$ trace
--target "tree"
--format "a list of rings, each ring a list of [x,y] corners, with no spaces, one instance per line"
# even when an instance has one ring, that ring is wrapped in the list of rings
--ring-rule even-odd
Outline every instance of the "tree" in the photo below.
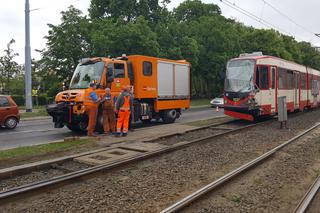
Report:
[[[160,20],[168,15],[168,10],[167,12],[166,6],[171,0],[162,0],[161,2],[162,6],[159,5],[159,0],[91,0],[91,4],[89,10],[90,15],[91,19],[109,19],[115,22],[119,19],[121,19],[126,22],[136,21],[139,16],[143,16],[149,23],[149,24],[154,25],[160,21]]]
[[[11,47],[11,45],[15,43],[15,39],[11,39],[9,43],[7,45],[7,49],[4,50],[5,54],[5,55],[0,57],[0,70],[1,74],[0,78],[1,88],[5,90],[8,93],[10,93],[10,80],[11,80],[21,71],[21,67],[14,60],[15,57],[18,56],[18,53],[14,52],[14,51]]]
[[[216,14],[220,15],[221,14],[221,10],[220,9],[217,5],[213,4],[207,4],[203,3],[199,0],[187,0],[182,3],[176,8],[174,10],[174,15],[178,21],[192,21],[204,16],[211,16]]]
[[[56,26],[48,23],[50,29],[46,37],[47,41],[47,49],[42,52],[42,61],[45,65],[48,70],[54,71],[60,80],[70,80],[72,75],[75,68],[78,63],[79,59],[84,58],[89,56],[91,52],[91,48],[89,38],[90,38],[89,34],[91,25],[90,26],[89,21],[85,16],[81,16],[82,12],[71,5],[68,10],[64,12],[61,12],[62,17],[61,19],[62,23]]]
[[[135,22],[131,22],[126,24],[119,20],[115,23],[109,20],[104,20],[96,23],[91,33],[91,38],[93,50],[93,55],[100,55],[105,56],[109,55],[114,56],[119,56],[123,53],[130,54],[143,54],[153,56],[157,56],[159,53],[159,45],[156,39],[156,34],[149,28],[147,21],[143,17],[139,17]]]

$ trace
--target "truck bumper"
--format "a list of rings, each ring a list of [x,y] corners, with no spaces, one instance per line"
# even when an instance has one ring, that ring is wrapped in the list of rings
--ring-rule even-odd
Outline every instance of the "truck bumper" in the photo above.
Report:
[[[53,121],[55,124],[55,128],[61,128],[65,125],[69,125],[78,124],[78,123],[87,119],[87,116],[85,115],[77,115],[73,114],[73,105],[71,105],[67,103],[58,103],[56,104],[52,104],[47,106],[47,111],[50,116],[52,116],[53,120]]]

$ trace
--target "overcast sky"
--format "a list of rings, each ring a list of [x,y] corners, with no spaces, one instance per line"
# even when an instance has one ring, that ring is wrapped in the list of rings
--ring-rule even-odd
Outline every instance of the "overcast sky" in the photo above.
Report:
[[[300,41],[302,40],[310,42],[316,46],[320,46],[320,38],[315,37],[312,33],[320,33],[320,25],[318,20],[320,20],[320,13],[317,12],[320,7],[320,1],[316,0],[295,1],[289,0],[223,0],[231,3],[257,16],[259,19],[264,20],[274,28],[284,33],[290,34]],[[53,1],[35,0],[30,0],[31,10],[40,8],[31,12],[31,45],[33,58],[39,59],[39,55],[33,49],[44,49],[46,41],[43,37],[47,34],[48,30],[47,23],[56,24],[60,24],[60,11],[66,10],[71,3],[77,8],[81,10],[86,14],[91,0],[57,0]],[[8,1],[3,1],[0,6],[0,55],[2,55],[7,43],[13,38],[17,41],[12,48],[21,55],[16,59],[20,63],[24,63],[24,0],[12,0]],[[235,19],[247,25],[253,26],[257,28],[271,28],[264,25],[260,22],[256,21],[220,2],[220,0],[202,0],[206,3],[213,3],[217,4],[221,7],[223,16]],[[179,5],[184,0],[170,0],[169,10]],[[282,15],[271,8],[273,7],[284,14]],[[288,16],[293,21],[291,21],[283,15]]]

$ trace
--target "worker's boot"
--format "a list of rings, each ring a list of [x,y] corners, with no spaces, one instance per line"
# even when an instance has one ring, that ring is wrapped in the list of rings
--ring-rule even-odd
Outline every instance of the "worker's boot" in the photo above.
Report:
[[[125,137],[127,136],[127,133],[123,133],[122,136]]]

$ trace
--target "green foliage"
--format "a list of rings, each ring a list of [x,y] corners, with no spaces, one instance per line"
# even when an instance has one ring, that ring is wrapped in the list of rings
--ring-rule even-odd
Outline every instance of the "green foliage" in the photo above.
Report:
[[[13,95],[11,96],[14,101],[15,101],[18,106],[23,106],[25,104],[25,100],[23,95]]]
[[[2,88],[6,93],[10,93],[11,80],[20,73],[21,69],[17,62],[14,61],[14,58],[19,55],[10,47],[15,43],[15,39],[11,39],[9,43],[8,42],[7,47],[4,51],[5,55],[0,57],[0,89]]]
[[[88,32],[90,29],[88,18],[81,16],[82,12],[72,6],[70,6],[68,11],[62,13],[61,24],[56,26],[50,24],[48,25],[50,29],[46,37],[47,41],[47,50],[42,51],[42,55],[44,64],[48,71],[53,72],[58,75],[60,80],[70,80],[73,72],[77,64],[79,59],[83,58],[89,55],[90,49],[90,45],[88,39]]]
[[[160,1],[156,0],[130,0],[126,1],[110,0],[91,0],[89,11],[89,17],[83,16],[80,11],[71,6],[68,10],[62,13],[61,24],[57,25],[49,25],[50,29],[47,36],[47,48],[41,51],[43,57],[40,61],[38,74],[42,82],[48,97],[53,97],[61,88],[62,81],[70,79],[79,59],[84,57],[105,56],[109,55],[116,57],[123,53],[130,54],[140,54],[175,59],[185,59],[191,63],[191,89],[192,97],[211,97],[219,95],[223,90],[225,67],[228,60],[235,57],[244,52],[261,51],[265,54],[279,57],[312,67],[320,70],[320,53],[307,42],[298,42],[292,37],[281,34],[275,30],[255,29],[222,16],[220,8],[214,4],[206,4],[198,0],[186,0],[170,13],[165,6],[171,1],[167,0]]]

